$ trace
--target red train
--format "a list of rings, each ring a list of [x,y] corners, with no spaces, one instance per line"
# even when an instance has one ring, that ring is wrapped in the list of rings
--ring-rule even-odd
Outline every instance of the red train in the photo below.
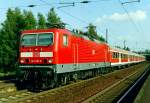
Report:
[[[20,64],[19,73],[19,78],[24,82],[26,81],[33,86],[35,87],[33,88],[38,88],[43,89],[49,87],[53,87],[59,84],[64,84],[69,83],[67,82],[71,80],[82,79],[92,76],[95,76],[101,73],[107,72],[112,69],[111,68],[115,66],[119,67],[123,65],[128,65],[134,63],[142,62],[145,61],[145,57],[142,56],[131,52],[119,49],[111,48],[108,44],[100,42],[96,40],[92,41],[87,37],[82,35],[77,35],[68,30],[64,29],[60,29],[52,28],[54,29],[36,30],[27,30],[23,31],[21,36],[20,51],[20,59],[19,57]]]

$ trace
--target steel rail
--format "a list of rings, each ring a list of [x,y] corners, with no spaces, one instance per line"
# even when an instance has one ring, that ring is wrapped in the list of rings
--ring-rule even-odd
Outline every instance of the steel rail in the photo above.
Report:
[[[142,74],[143,75],[139,77],[136,81],[137,82],[134,82],[132,86],[118,99],[116,103],[132,103],[134,100],[136,96],[140,90],[140,89],[149,75],[150,73],[150,65],[149,65],[147,70]]]

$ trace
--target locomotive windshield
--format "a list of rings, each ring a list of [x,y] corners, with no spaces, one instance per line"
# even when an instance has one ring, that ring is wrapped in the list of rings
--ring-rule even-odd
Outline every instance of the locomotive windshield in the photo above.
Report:
[[[22,46],[44,46],[51,45],[53,42],[53,33],[43,33],[41,34],[26,34],[22,37],[21,42]]]

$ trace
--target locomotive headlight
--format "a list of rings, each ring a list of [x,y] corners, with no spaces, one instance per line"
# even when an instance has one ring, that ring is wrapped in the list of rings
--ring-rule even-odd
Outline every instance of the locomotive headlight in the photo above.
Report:
[[[52,59],[51,59],[47,61],[50,63],[52,63]]]
[[[20,61],[20,63],[24,63],[25,62],[22,58]]]

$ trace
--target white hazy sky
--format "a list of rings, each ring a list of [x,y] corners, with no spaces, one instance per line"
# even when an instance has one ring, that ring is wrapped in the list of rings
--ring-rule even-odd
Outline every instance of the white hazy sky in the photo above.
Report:
[[[92,23],[97,26],[97,30],[99,34],[105,37],[105,29],[108,28],[109,32],[108,36],[109,44],[113,46],[117,45],[123,47],[123,43],[124,39],[126,41],[126,45],[133,50],[139,50],[150,49],[150,39],[149,41],[150,35],[149,33],[150,29],[150,0],[143,0],[139,3],[134,3],[126,4],[123,6],[120,5],[119,0],[89,0],[94,2],[92,2],[87,4],[77,4],[73,7],[69,7],[57,9],[57,7],[61,6],[61,5],[57,3],[63,2],[82,1],[84,0],[0,0],[0,14],[1,12],[0,18],[0,22],[2,22],[5,20],[6,16],[7,9],[10,7],[18,7],[22,10],[25,10],[24,9],[33,11],[34,15],[36,16],[38,12],[42,13],[46,16],[48,12],[51,7],[55,7],[58,15],[65,23],[69,24],[67,28],[77,28],[85,31],[85,27],[90,23]],[[37,7],[32,8],[24,7],[30,5],[32,5],[30,4],[38,5]],[[132,1],[136,1],[134,0],[120,0],[121,2]],[[49,3],[49,5],[44,2],[42,1],[45,1]]]

